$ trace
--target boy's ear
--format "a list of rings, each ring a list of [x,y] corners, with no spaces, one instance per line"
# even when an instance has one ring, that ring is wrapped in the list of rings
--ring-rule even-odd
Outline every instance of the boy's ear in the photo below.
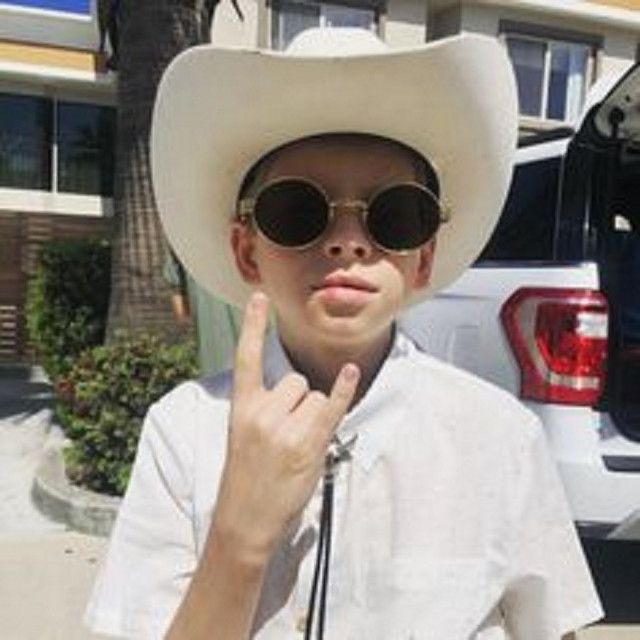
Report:
[[[233,222],[231,228],[230,243],[235,258],[236,266],[242,278],[247,284],[254,285],[260,284],[261,280],[259,269],[254,257],[255,245],[255,233],[248,225],[237,222]]]
[[[436,247],[436,239],[434,236],[430,241],[420,248],[419,261],[414,282],[414,288],[417,290],[424,288],[429,284]]]

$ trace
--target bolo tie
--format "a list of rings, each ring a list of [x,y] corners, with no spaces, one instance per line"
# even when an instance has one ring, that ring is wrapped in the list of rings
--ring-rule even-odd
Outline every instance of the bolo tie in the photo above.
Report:
[[[357,435],[355,435],[344,443],[334,436],[325,458],[322,492],[322,499],[320,515],[318,543],[305,628],[304,640],[311,640],[313,631],[316,606],[318,615],[316,629],[316,640],[323,640],[326,614],[326,601],[328,586],[332,531],[334,491],[334,483],[337,465],[351,458],[351,450],[356,441]]]

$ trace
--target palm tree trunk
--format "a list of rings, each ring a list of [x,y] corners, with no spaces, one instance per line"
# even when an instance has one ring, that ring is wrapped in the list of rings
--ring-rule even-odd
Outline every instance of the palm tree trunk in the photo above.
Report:
[[[177,323],[172,310],[171,296],[175,292],[163,277],[163,266],[167,257],[167,250],[153,196],[149,157],[149,139],[152,110],[158,84],[162,73],[173,57],[186,48],[210,40],[210,2],[202,0],[122,0],[119,7],[120,39],[118,50],[118,125],[116,147],[116,168],[114,202],[117,228],[113,246],[111,296],[107,328],[107,340],[111,341],[120,332],[133,335],[149,332],[159,333],[169,339],[175,339],[185,331]]]

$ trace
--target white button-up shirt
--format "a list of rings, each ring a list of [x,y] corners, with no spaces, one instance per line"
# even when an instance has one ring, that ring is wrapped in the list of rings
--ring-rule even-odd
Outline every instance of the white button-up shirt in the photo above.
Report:
[[[336,467],[333,533],[325,638],[335,640],[551,640],[600,618],[602,613],[538,419],[509,394],[475,377],[425,355],[401,333],[367,394],[345,417],[337,432],[343,442],[358,434],[350,459]],[[183,384],[156,403],[146,417],[131,480],[84,619],[95,631],[118,636],[149,639],[163,637],[186,591],[207,537],[225,458],[231,378],[230,374]],[[321,485],[299,519],[290,529],[270,561],[254,625],[254,638],[261,640],[298,640],[302,637],[315,559],[321,497]],[[272,334],[265,349],[265,383],[270,388],[291,368],[278,341]]]

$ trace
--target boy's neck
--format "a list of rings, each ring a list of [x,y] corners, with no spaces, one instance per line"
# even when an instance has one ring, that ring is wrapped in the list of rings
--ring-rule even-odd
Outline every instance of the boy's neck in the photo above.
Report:
[[[342,366],[347,363],[356,364],[360,370],[360,381],[352,406],[356,404],[367,392],[383,363],[391,347],[394,333],[394,328],[391,324],[383,333],[364,343],[360,343],[347,346],[343,344],[322,342],[311,344],[298,345],[294,339],[280,333],[280,339],[294,368],[306,377],[311,388],[329,394],[336,378]]]

